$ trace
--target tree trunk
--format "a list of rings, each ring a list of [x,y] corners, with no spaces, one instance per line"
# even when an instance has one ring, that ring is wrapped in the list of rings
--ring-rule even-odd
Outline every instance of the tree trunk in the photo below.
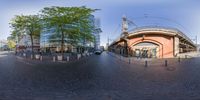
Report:
[[[61,40],[61,48],[62,58],[64,58],[64,33],[62,31],[61,35],[62,33]]]
[[[84,48],[83,46],[84,50],[83,53],[85,53],[86,49],[86,38],[84,33]]]
[[[34,58],[33,46],[33,37],[30,33],[31,43],[31,53],[33,56]]]

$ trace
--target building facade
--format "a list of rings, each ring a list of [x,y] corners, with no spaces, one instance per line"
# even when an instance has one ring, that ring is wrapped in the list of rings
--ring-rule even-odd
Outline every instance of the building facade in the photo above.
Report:
[[[19,51],[31,51],[32,48],[31,43],[31,39],[29,35],[23,35],[19,37],[17,37],[21,39],[16,39],[20,41],[17,41],[16,46],[16,50]],[[35,52],[39,51],[40,47],[40,38],[38,37],[33,37],[33,48]]]
[[[125,51],[125,42],[127,42],[128,48],[128,55],[130,56],[146,58],[169,58],[178,56],[178,54],[187,52],[196,51],[196,45],[183,33],[177,29],[172,28],[158,27],[154,27],[148,26],[150,27],[143,27],[137,28],[132,31],[128,32],[128,33],[126,41],[121,37],[116,40],[109,46],[109,50],[118,54],[124,55]]]
[[[70,43],[67,41],[71,41],[67,38],[64,38],[65,42],[64,40],[64,51],[67,52],[81,53],[86,51],[86,52],[90,51],[89,52],[100,47],[100,34],[101,30],[100,25],[100,20],[98,21],[97,22],[95,18],[92,14],[89,18],[90,21],[92,26],[94,26],[94,30],[91,34],[95,37],[95,41],[93,42],[86,41],[84,40],[80,40],[78,44],[79,45],[74,46]],[[53,38],[52,37],[53,34],[56,34],[55,28],[51,28],[51,29],[44,28],[42,32],[41,31],[40,40],[40,47],[42,51],[47,52],[60,52],[61,50],[61,39],[60,37],[62,36],[57,36]],[[85,49],[87,50],[84,50]]]
[[[100,19],[99,18],[95,18],[94,15],[91,15],[90,18],[92,26],[94,26],[94,30],[93,33],[92,33],[95,38],[94,45],[94,46],[96,50],[100,49],[100,33],[102,32],[101,28]]]
[[[8,42],[9,41],[4,40],[0,40],[0,51],[7,50],[8,48],[8,44],[7,46]]]

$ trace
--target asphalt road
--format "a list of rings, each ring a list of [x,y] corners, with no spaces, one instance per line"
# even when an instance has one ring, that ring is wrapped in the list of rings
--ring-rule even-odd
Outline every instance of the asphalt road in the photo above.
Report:
[[[185,60],[180,63],[174,63],[166,67],[162,65],[150,65],[147,67],[141,64],[137,64],[133,62],[130,64],[119,59],[106,53],[99,55],[95,55],[88,57],[82,59],[78,61],[66,63],[40,63],[28,61],[21,59],[17,59],[13,54],[5,52],[0,52],[0,100],[200,100],[200,58],[194,58]]]

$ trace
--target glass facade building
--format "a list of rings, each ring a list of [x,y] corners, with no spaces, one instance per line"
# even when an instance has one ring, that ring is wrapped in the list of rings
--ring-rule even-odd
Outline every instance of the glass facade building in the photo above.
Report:
[[[90,52],[91,51],[99,48],[100,46],[100,34],[99,34],[101,31],[100,26],[99,24],[97,28],[97,26],[95,17],[92,14],[89,18],[89,19],[91,23],[93,27],[94,25],[94,30],[91,34],[95,37],[95,41],[94,42],[90,42],[82,40],[80,40],[76,46],[71,45],[68,38],[64,38],[65,42],[64,43],[64,51],[67,52],[82,53],[86,51],[86,52]],[[47,52],[60,52],[61,50],[61,36],[59,36],[59,34],[57,34],[56,33],[56,29],[54,28],[48,29],[50,28],[43,28],[43,31],[41,32],[40,39],[40,47],[42,51]],[[56,35],[54,34],[58,35],[56,37],[51,37],[54,35]],[[66,26],[69,27],[71,26]]]

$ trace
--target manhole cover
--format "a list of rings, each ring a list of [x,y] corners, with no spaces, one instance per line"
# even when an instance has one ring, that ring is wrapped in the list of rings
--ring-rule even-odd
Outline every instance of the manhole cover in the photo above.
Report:
[[[173,71],[177,69],[174,67],[168,67],[167,70],[169,71]]]

